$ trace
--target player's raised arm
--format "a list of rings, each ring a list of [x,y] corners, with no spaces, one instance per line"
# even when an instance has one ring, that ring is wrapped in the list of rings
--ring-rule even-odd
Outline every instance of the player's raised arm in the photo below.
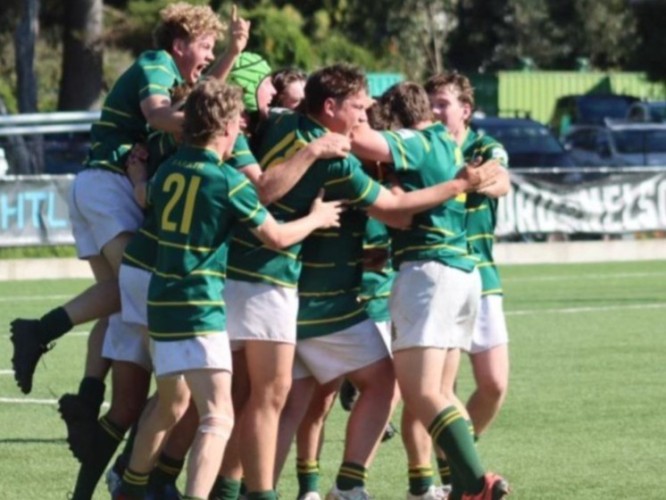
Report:
[[[239,16],[237,5],[233,3],[227,34],[229,41],[227,48],[224,52],[213,65],[208,72],[208,75],[222,80],[226,80],[239,54],[246,48],[249,37],[251,22]]]

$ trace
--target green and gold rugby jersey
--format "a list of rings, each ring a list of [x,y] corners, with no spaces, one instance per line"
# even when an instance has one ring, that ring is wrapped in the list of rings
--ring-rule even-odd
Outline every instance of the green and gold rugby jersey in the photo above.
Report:
[[[222,296],[226,265],[226,251],[232,226],[237,222],[251,228],[261,226],[268,213],[259,201],[254,187],[246,177],[225,163],[213,151],[186,145],[181,148],[159,168],[149,186],[148,199],[156,213],[158,248],[156,262],[148,293],[148,323],[151,337],[156,340],[180,340],[223,331],[226,327],[224,304]]]
[[[433,209],[414,215],[412,226],[406,231],[391,231],[394,265],[397,270],[401,263],[407,261],[437,261],[470,273],[474,269],[476,260],[468,251],[465,227],[465,204],[466,196],[463,194]],[[416,190],[454,179],[457,172],[463,165],[462,153],[442,124],[436,123],[422,130],[403,129],[396,132],[382,132],[389,144],[395,167],[395,171],[405,191]]]
[[[289,222],[308,214],[313,201],[322,187],[328,192],[334,190],[339,197],[349,201],[350,206],[367,206],[372,204],[379,194],[380,186],[364,172],[358,159],[350,155],[344,159],[320,160],[314,163],[294,187],[281,199],[267,207],[278,222]],[[302,243],[280,250],[273,250],[264,245],[246,229],[240,227],[232,239],[229,251],[228,278],[236,280],[265,283],[286,287],[296,287],[301,269],[300,256]],[[325,134],[327,130],[306,116],[296,113],[276,115],[264,134],[258,156],[262,168],[267,169],[290,158],[308,143]]]
[[[91,146],[85,163],[87,167],[106,169],[124,175],[126,157],[134,144],[146,141],[149,132],[146,120],[141,110],[140,103],[145,99],[153,95],[161,95],[168,96],[171,88],[182,83],[183,79],[171,55],[163,50],[144,52],[118,79],[105,99],[100,119],[91,126]]]
[[[381,271],[369,270],[364,270],[362,278],[361,292],[358,299],[365,305],[367,313],[374,322],[383,322],[391,320],[388,303],[395,276],[395,272],[389,258]],[[363,244],[363,250],[377,250],[390,252],[391,241],[386,225],[374,219],[369,219],[366,226]]]
[[[482,295],[501,294],[502,290],[499,273],[493,259],[493,253],[494,232],[496,224],[497,199],[493,199],[478,193],[469,193],[467,199],[466,207],[467,211],[467,238],[473,254],[479,258],[478,266],[482,281]],[[508,156],[503,146],[490,136],[478,133],[469,129],[462,145],[463,155],[467,163],[479,158],[485,161],[495,158],[503,167],[508,168]]]
[[[142,226],[137,233],[133,236],[125,250],[123,257],[123,264],[143,269],[152,272],[154,269],[154,265],[157,252],[157,222],[153,214],[152,208],[148,207],[145,211],[145,217]],[[158,169],[156,168],[175,152],[178,147],[172,134],[161,132],[153,132],[149,138],[148,143],[149,156],[148,161],[148,170],[150,179]],[[240,133],[234,145],[232,156],[226,160],[226,164],[236,170],[240,170],[258,162],[249,149],[247,138]]]
[[[304,242],[302,248],[302,269],[298,283],[299,305],[297,328],[297,339],[303,339],[335,333],[369,318],[364,305],[358,301],[363,271],[363,242],[364,230],[367,217],[365,211],[358,209],[349,209],[341,215],[341,227],[315,231]],[[341,199],[334,194],[331,199]]]

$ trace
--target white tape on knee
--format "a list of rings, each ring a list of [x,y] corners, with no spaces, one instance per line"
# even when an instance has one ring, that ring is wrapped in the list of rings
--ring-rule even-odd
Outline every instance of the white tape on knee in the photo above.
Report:
[[[223,414],[218,415],[210,413],[201,417],[199,423],[198,432],[212,434],[226,439],[230,436],[234,423],[234,418]]]

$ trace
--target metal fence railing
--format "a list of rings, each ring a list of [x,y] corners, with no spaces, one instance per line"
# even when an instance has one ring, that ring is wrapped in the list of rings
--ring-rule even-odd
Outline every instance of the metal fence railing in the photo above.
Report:
[[[10,115],[0,115],[0,174],[34,174],[51,173],[56,174],[77,171],[86,155],[89,144],[88,133],[93,122],[100,118],[100,111],[78,111],[72,112],[42,113]]]

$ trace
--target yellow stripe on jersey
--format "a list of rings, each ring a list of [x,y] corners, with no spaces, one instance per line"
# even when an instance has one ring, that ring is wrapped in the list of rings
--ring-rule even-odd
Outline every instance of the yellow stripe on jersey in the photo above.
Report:
[[[159,239],[158,242],[159,245],[191,251],[204,252],[212,252],[216,250],[216,248],[206,247],[193,246],[184,244],[174,243]]]
[[[203,269],[199,270],[195,270],[190,273],[192,275],[207,275],[219,277],[225,279],[226,279],[226,273],[207,269]]]
[[[158,70],[162,71],[166,73],[171,77],[176,78],[176,76],[168,67],[161,65],[148,65],[143,67],[145,68],[143,69],[150,70]]]
[[[353,317],[362,313],[364,313],[366,307],[362,307],[354,311],[345,315],[329,318],[313,320],[298,320],[296,324],[305,326],[306,325],[324,324],[344,320]]]
[[[229,198],[231,198],[239,191],[249,184],[251,182],[247,179],[243,180],[240,184],[229,191]]]
[[[277,154],[295,139],[296,135],[296,131],[293,131],[288,134],[271,149],[264,155],[260,162],[261,167],[264,168],[271,160]]]
[[[303,261],[302,264],[304,267],[319,268],[330,268],[335,267],[335,263],[331,262],[326,263],[308,262]]]
[[[494,262],[484,261],[486,262],[482,262],[477,265],[478,268],[493,267],[495,266]]]
[[[234,237],[230,239],[232,240],[230,241],[235,242],[246,247],[253,248],[258,248],[262,245],[257,245],[238,238]]]
[[[240,219],[241,223],[252,219],[263,207],[259,201],[258,200],[255,207],[253,210],[247,217]]]
[[[182,337],[186,339],[193,336],[203,336],[217,334],[221,334],[222,332],[221,330],[217,330],[196,332],[188,332],[166,333],[156,332],[152,330],[148,332],[151,337],[160,338],[175,338]]]
[[[375,181],[371,179],[368,179],[368,184],[367,186],[359,197],[355,199],[351,200],[348,201],[348,204],[354,204],[366,198],[366,197],[374,186],[375,185]]]
[[[284,204],[276,201],[271,204],[289,213],[294,213],[297,211],[296,210],[291,208]]]
[[[130,255],[129,255],[125,253],[122,257],[133,263],[137,265],[137,266],[150,272],[154,272],[155,271],[154,267],[152,267],[147,264],[136,259]]]
[[[465,257],[469,258],[473,260],[478,260],[478,258],[468,255],[464,255],[468,251],[464,248],[461,248],[446,244],[436,244],[432,245],[423,245],[406,247],[402,249],[394,251],[395,255],[400,255],[406,252],[416,250],[426,250],[445,249],[452,250],[460,254]]]
[[[465,203],[467,199],[467,193],[460,193],[453,199],[456,201],[463,203]]]
[[[461,165],[464,163],[464,159],[463,155],[462,150],[459,146],[456,146],[455,150],[454,150],[456,165]]]
[[[431,147],[428,141],[427,141],[422,133],[416,132],[416,134],[421,140],[426,151],[426,153],[429,153]]]
[[[156,234],[151,233],[148,231],[142,228],[138,231],[142,234],[153,240],[158,241],[158,238]]]
[[[292,145],[286,150],[284,154],[277,157],[270,162],[264,169],[267,170],[278,165],[291,158],[299,151],[305,147],[308,143],[300,139],[296,139]]]
[[[335,237],[339,237],[341,233],[334,231],[323,231],[319,230],[312,233],[311,232],[311,236],[323,237],[326,238]]]
[[[142,93],[146,90],[149,89],[158,90],[163,91],[167,96],[169,93],[169,88],[165,86],[156,84],[149,84],[142,88],[141,88],[139,92]]]
[[[384,249],[388,248],[390,244],[387,242],[388,243],[374,244],[364,244],[363,247],[364,250],[379,249]]]
[[[101,110],[105,111],[125,117],[130,118],[134,117],[133,116],[132,114],[116,109],[105,106]]]
[[[201,300],[179,301],[154,301],[148,300],[147,304],[151,306],[160,307],[183,306],[224,306],[225,302],[222,300],[217,301],[215,300]]]
[[[161,272],[156,269],[153,271],[155,275],[165,278],[170,279],[175,279],[179,280],[183,279],[183,276],[178,275],[174,274],[166,273]]]
[[[296,284],[286,282],[275,278],[271,276],[261,274],[252,272],[237,268],[228,265],[227,268],[228,270],[233,271],[239,274],[245,275],[261,279],[282,286],[290,288],[296,288]]]
[[[480,234],[478,234],[470,236],[468,234],[468,241],[472,241],[484,239],[494,239],[494,234],[484,233]]]
[[[446,236],[453,236],[456,234],[452,232],[442,228],[427,226],[423,225],[419,225],[418,228],[421,229],[425,230],[429,232],[433,232],[442,234]]]
[[[374,299],[379,299],[386,298],[390,297],[391,293],[390,291],[386,291],[388,292],[377,293],[379,294],[369,295],[359,294],[358,297],[360,301],[368,301]]]
[[[101,120],[96,122],[95,121],[95,125],[100,126],[110,127],[113,128],[117,128],[117,124],[116,124],[112,122],[102,121]]]
[[[350,293],[358,293],[361,287],[356,287],[351,289],[343,289],[325,292],[303,292],[299,291],[299,296],[304,297],[331,297],[339,295],[342,295]]]
[[[402,167],[400,168],[406,169],[408,168],[406,154],[404,147],[402,138],[397,134],[394,132],[388,132],[389,135],[395,138],[397,146],[401,156],[402,162],[401,161]]]
[[[477,207],[469,208],[465,209],[469,212],[477,212],[487,210],[489,209],[489,206],[486,204],[484,204]]]
[[[482,290],[482,296],[489,295],[503,294],[503,289],[501,288],[497,288],[495,289],[491,289],[483,291]]]
[[[330,180],[324,183],[325,187],[347,181],[351,179],[353,175],[353,173],[351,173],[347,176]]]

